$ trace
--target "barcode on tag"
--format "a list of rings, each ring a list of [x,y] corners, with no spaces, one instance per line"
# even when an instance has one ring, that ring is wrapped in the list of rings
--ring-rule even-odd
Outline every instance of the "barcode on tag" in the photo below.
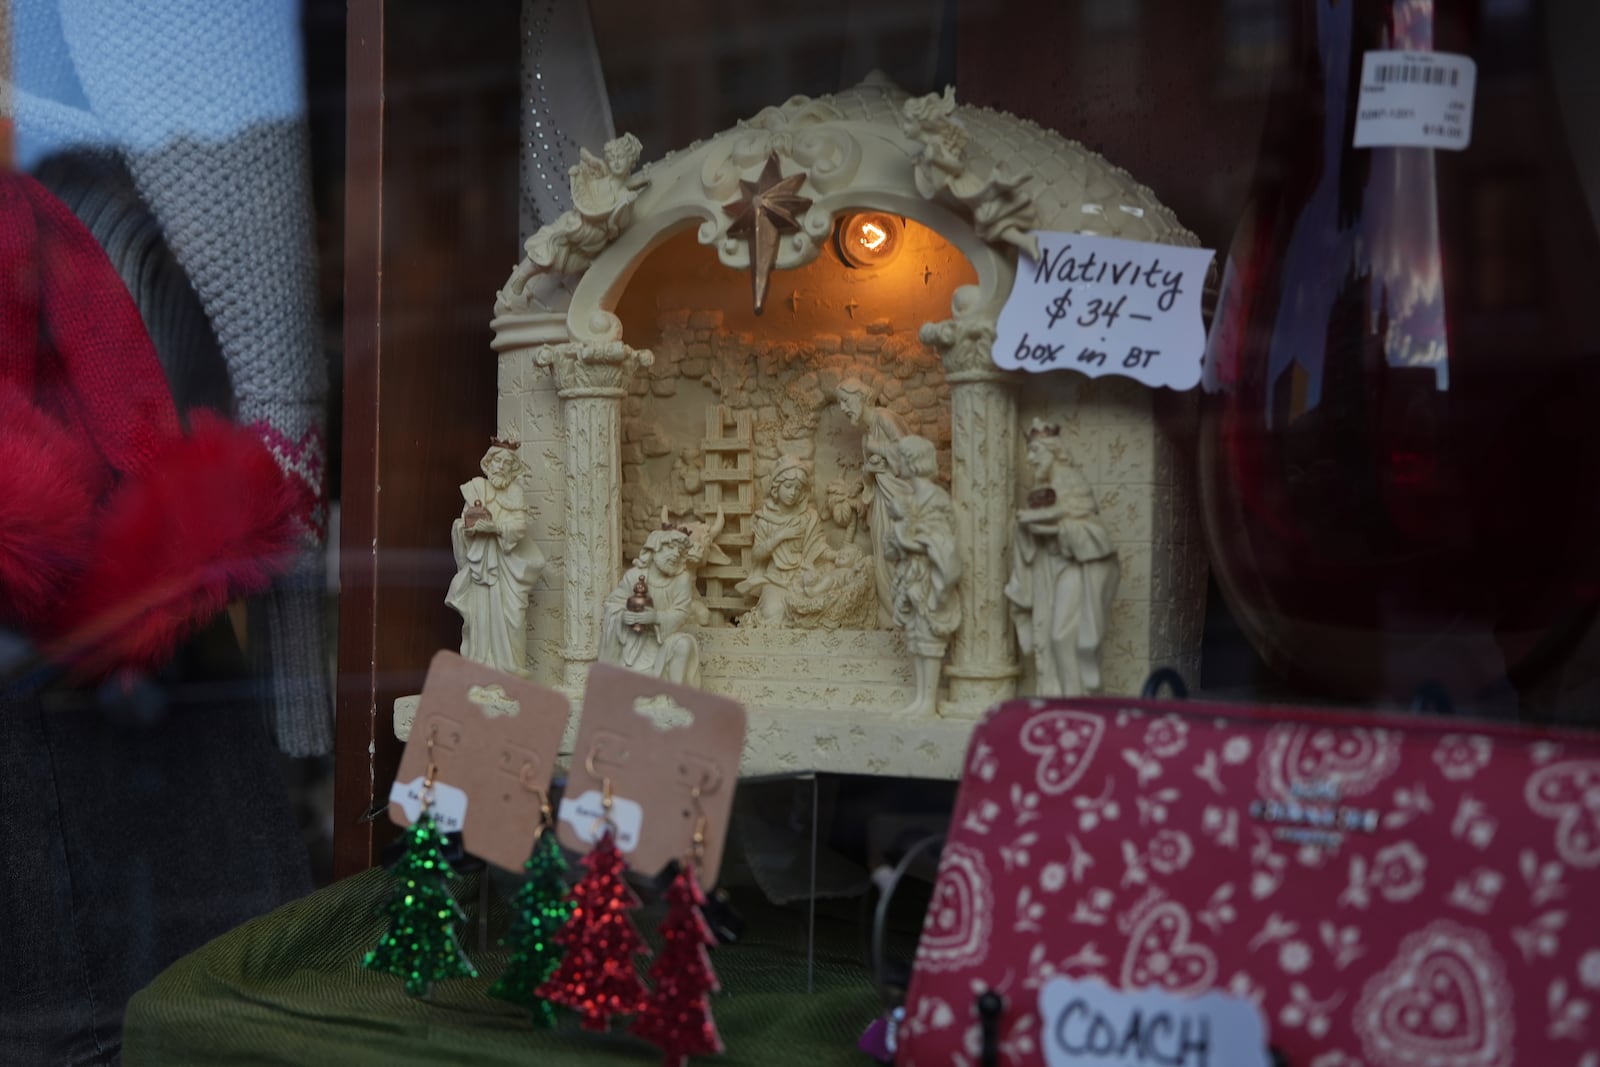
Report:
[[[1460,82],[1460,70],[1452,68],[1432,67],[1413,64],[1386,64],[1378,67],[1376,71],[1376,80],[1381,83],[1415,83],[1456,87]]]
[[[1421,147],[1461,151],[1470,143],[1477,66],[1470,57],[1447,53],[1402,51],[1371,51],[1364,54],[1353,141],[1355,148],[1396,147]]]

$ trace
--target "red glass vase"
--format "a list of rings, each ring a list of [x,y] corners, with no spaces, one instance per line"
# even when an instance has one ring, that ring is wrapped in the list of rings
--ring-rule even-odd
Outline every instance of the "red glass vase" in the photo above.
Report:
[[[1569,150],[1569,136],[1600,137],[1600,114],[1567,115],[1547,55],[1549,9],[1574,5],[1453,0],[1300,0],[1291,59],[1273,91],[1252,200],[1230,250],[1210,340],[1200,427],[1200,484],[1209,551],[1221,589],[1247,636],[1270,663],[1322,691],[1357,699],[1404,699],[1424,683],[1442,684],[1461,703],[1519,709],[1559,670],[1567,684],[1600,602],[1600,249],[1589,196]],[[1478,64],[1471,142],[1464,150],[1352,146],[1365,52],[1378,49],[1465,54]]]

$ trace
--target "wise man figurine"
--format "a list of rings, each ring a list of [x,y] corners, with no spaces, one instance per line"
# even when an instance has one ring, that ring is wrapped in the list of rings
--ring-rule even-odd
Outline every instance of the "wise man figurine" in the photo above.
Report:
[[[689,566],[693,534],[685,527],[669,525],[650,533],[640,554],[602,604],[600,660],[680,684],[700,686],[700,660],[696,629],[709,623],[709,612],[697,596]]]
[[[526,469],[519,455],[519,442],[510,436],[493,439],[481,462],[482,475],[462,484],[463,513],[452,523],[451,540],[457,571],[444,600],[463,618],[461,653],[465,658],[514,674],[527,675],[527,612],[531,591],[546,561],[529,531],[531,517],[520,480]]]
[[[1102,687],[1100,655],[1120,574],[1119,555],[1099,514],[1088,480],[1072,460],[1059,426],[1036,420],[1027,434],[1027,459],[1035,485],[1016,514],[1011,573],[1005,589],[1022,654],[1033,656],[1038,696],[1077,696],[1098,693]]]

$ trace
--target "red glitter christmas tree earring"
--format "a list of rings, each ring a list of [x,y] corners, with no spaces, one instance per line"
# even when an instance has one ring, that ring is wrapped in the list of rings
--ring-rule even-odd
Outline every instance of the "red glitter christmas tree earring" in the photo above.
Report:
[[[585,1029],[604,1032],[613,1016],[639,1013],[648,993],[636,970],[635,957],[650,953],[627,913],[642,905],[625,880],[626,862],[616,846],[616,826],[611,817],[613,797],[611,779],[594,773],[592,752],[587,763],[591,774],[602,779],[602,834],[592,850],[581,861],[587,872],[572,890],[572,915],[554,937],[566,953],[552,975],[536,990],[534,995],[577,1012]]]
[[[664,943],[649,973],[655,986],[629,1031],[663,1049],[663,1067],[684,1067],[691,1055],[719,1054],[724,1050],[710,1010],[709,995],[721,991],[707,951],[716,941],[702,913],[707,901],[697,878],[704,852],[707,820],[700,803],[702,786],[696,785],[691,792],[695,824],[690,851],[666,891],[668,911],[658,929]]]

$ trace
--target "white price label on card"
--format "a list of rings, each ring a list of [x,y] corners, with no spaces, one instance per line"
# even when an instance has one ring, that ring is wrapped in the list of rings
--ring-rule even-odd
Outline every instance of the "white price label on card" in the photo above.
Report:
[[[999,317],[993,360],[1001,368],[1037,372],[1072,369],[1094,378],[1117,373],[1149,385],[1184,390],[1199,384],[1206,339],[1199,300],[1214,251],[1083,234],[1038,231],[1040,258],[1020,257],[1013,290]]]
[[[559,810],[559,819],[569,824],[578,838],[588,844],[595,844],[603,834],[606,818],[601,792],[590,790],[575,798],[562,798]],[[623,853],[631,853],[637,846],[642,826],[642,807],[638,802],[614,796],[610,812],[610,822],[615,827],[617,849]]]
[[[1152,989],[1125,991],[1112,989],[1099,980],[1055,977],[1039,988],[1040,1042],[1047,1067],[1103,1067],[1160,1064],[1170,1067],[1271,1067],[1266,1030],[1261,1013],[1252,1001],[1212,991],[1198,997],[1182,997]]]
[[[468,800],[467,794],[461,789],[436,781],[433,787],[432,806],[434,821],[439,830],[444,833],[460,832],[464,824]],[[423,810],[424,778],[418,777],[409,782],[396,781],[391,787],[390,802],[399,805],[404,812],[409,823],[415,823]]]
[[[1471,139],[1476,73],[1476,64],[1470,57],[1448,53],[1384,50],[1364,53],[1353,145],[1357,148],[1384,147],[1423,147],[1453,150],[1466,149]]]

